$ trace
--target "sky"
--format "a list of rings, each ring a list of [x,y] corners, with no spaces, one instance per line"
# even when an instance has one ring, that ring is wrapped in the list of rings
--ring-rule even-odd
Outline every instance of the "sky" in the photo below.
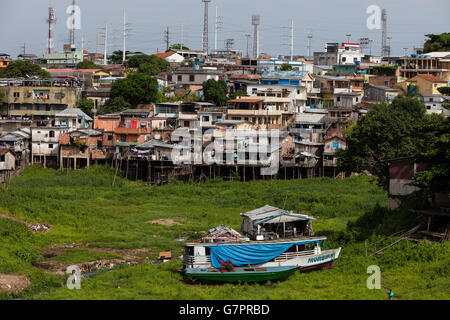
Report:
[[[252,15],[257,14],[261,15],[260,36],[260,52],[276,55],[290,55],[290,20],[294,22],[294,55],[307,55],[307,34],[312,33],[311,52],[323,51],[326,42],[358,42],[362,36],[374,40],[364,53],[381,54],[381,30],[370,30],[366,27],[369,16],[366,11],[371,4],[387,10],[388,18],[387,24],[392,56],[404,55],[405,49],[410,54],[414,48],[423,46],[426,34],[450,32],[450,0],[311,0],[307,1],[295,0],[212,0],[209,5],[209,49],[214,48],[214,25],[217,6],[221,22],[217,42],[219,50],[225,47],[225,39],[234,38],[234,49],[240,49],[246,54],[247,42],[246,34],[254,35],[251,20]],[[203,26],[203,4],[200,0],[78,0],[76,2],[80,9],[81,29],[75,31],[76,45],[81,48],[83,38],[83,48],[95,53],[97,46],[97,34],[99,34],[98,52],[103,52],[103,35],[105,26],[108,22],[108,54],[115,50],[122,50],[122,37],[123,11],[126,10],[127,24],[127,50],[144,52],[149,54],[165,50],[164,30],[169,27],[170,44],[182,42],[191,49],[201,49]],[[0,15],[0,52],[9,54],[14,58],[23,51],[24,43],[26,53],[32,53],[40,56],[46,51],[48,28],[47,20],[49,4],[54,7],[57,21],[54,27],[54,50],[61,53],[64,44],[69,42],[69,31],[65,23],[69,16],[65,11],[73,0],[2,0]],[[250,41],[250,54],[252,51],[252,41]]]

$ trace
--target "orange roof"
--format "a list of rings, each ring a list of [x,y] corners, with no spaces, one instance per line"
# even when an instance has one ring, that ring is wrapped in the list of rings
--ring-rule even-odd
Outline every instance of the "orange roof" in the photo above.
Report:
[[[155,56],[156,56],[163,59],[167,58],[175,54],[174,52],[167,52],[163,53],[156,53]]]
[[[60,73],[65,72],[69,73],[72,72],[78,72],[76,71],[83,72],[96,72],[102,70],[100,69],[50,69],[47,71],[52,72],[56,72]]]
[[[417,76],[422,78],[428,81],[432,82],[447,83],[444,80],[436,76],[431,75],[427,74],[418,74]]]
[[[258,103],[264,101],[264,99],[252,98],[243,98],[239,99],[229,100],[229,102],[244,103]]]

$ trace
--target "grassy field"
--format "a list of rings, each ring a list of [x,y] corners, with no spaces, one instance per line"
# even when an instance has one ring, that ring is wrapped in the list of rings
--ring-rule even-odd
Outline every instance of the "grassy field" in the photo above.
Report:
[[[364,239],[373,241],[414,224],[414,219],[405,212],[390,212],[386,211],[387,194],[377,186],[375,181],[365,176],[353,177],[343,180],[323,178],[283,181],[225,182],[219,179],[210,180],[203,184],[187,184],[176,182],[160,187],[148,187],[144,184],[119,178],[112,188],[114,170],[101,166],[69,173],[36,167],[30,167],[11,183],[9,190],[0,189],[0,212],[31,222],[47,223],[52,229],[46,233],[33,233],[25,225],[18,222],[0,218],[0,273],[23,274],[31,280],[31,285],[21,293],[9,294],[0,291],[0,300],[18,297],[28,299],[387,299],[385,290],[370,290],[366,288],[367,267],[374,264],[380,266],[382,274],[382,287],[393,289],[397,299],[450,299],[450,244],[415,244],[405,241],[387,250],[378,257],[365,257]],[[182,246],[173,239],[180,237],[193,237],[223,223],[239,231],[241,220],[238,214],[267,204],[306,213],[318,219],[313,223],[314,233],[328,235],[327,248],[342,246],[341,256],[334,269],[302,274],[298,272],[286,280],[268,285],[244,284],[207,285],[183,282],[181,274],[173,271],[181,268],[181,262],[177,260],[162,264],[141,263],[134,266],[120,264],[110,271],[101,270],[95,277],[81,281],[81,290],[69,290],[64,286],[67,276],[50,274],[32,265],[34,261],[73,263],[119,258],[128,250],[147,248],[141,256],[151,261],[161,251],[171,251],[176,258],[182,254]],[[46,250],[65,244],[77,244],[83,247],[65,248],[56,256],[45,256]],[[156,220],[169,221],[175,222],[171,226],[152,223]],[[377,245],[389,244],[393,239],[388,239]],[[369,253],[374,251],[373,246],[369,246]],[[101,252],[101,247],[111,251]]]

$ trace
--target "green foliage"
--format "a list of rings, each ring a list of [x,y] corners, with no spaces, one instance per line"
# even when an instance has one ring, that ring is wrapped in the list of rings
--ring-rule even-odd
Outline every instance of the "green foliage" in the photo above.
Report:
[[[123,55],[123,51],[121,50],[115,50],[117,51],[113,51],[113,52],[109,57],[108,55],[108,60],[112,62],[114,64],[122,64]],[[131,52],[127,50],[126,53],[126,57],[124,58],[128,59],[128,54]]]
[[[446,95],[450,95],[450,87],[440,87],[437,89],[441,94]]]
[[[283,64],[279,67],[279,71],[290,71],[294,70],[292,66],[290,64],[286,63],[287,64]]]
[[[424,53],[439,51],[450,51],[450,33],[443,33],[441,34],[427,34],[428,40],[425,42],[424,47]]]
[[[6,68],[0,69],[0,78],[23,78],[32,77],[36,76],[40,78],[51,78],[50,73],[46,71],[39,66],[34,64],[30,61],[24,60],[25,61],[19,60],[15,61],[12,61]]]
[[[143,182],[134,182],[118,177],[112,187],[115,170],[107,166],[94,166],[89,169],[67,172],[29,166],[18,178],[12,180],[9,190],[0,189],[0,211],[28,221],[46,222],[53,227],[48,233],[33,233],[21,223],[0,218],[0,272],[26,274],[33,284],[23,292],[16,295],[0,294],[0,299],[18,298],[31,299],[203,299],[234,300],[249,299],[253,300],[272,299],[387,299],[384,290],[370,290],[366,289],[367,267],[374,264],[379,265],[382,271],[382,285],[393,289],[398,299],[449,299],[448,285],[450,244],[414,244],[404,241],[386,251],[378,257],[365,257],[364,244],[358,241],[366,236],[375,225],[382,235],[385,227],[392,226],[389,232],[404,227],[407,217],[385,211],[387,194],[365,175],[339,180],[323,178],[283,181],[269,180],[243,183],[238,181],[226,182],[221,179],[208,180],[201,185],[176,182],[160,187],[147,187]],[[44,259],[39,253],[54,243],[88,243],[93,247],[116,248],[151,248],[152,252],[171,251],[173,256],[182,255],[182,246],[174,240],[180,236],[196,239],[210,228],[224,223],[239,231],[241,220],[239,213],[267,204],[307,213],[318,219],[312,224],[316,234],[327,234],[326,249],[343,245],[341,255],[334,269],[307,273],[296,273],[284,281],[269,284],[233,284],[215,285],[189,284],[182,281],[182,275],[173,271],[182,268],[178,259],[162,264],[142,264],[131,267],[121,265],[111,271],[99,272],[95,277],[82,280],[81,290],[69,290],[64,285],[67,276],[52,275],[32,266],[31,261]],[[75,263],[116,257],[107,253],[95,252],[88,247],[68,249],[61,255],[49,259],[65,263]],[[178,217],[181,224],[169,227],[147,222],[153,220]],[[393,239],[387,239],[379,244],[389,244]],[[369,244],[369,253],[374,252],[374,246]],[[373,240],[381,238],[375,233]]]
[[[217,81],[213,79],[210,79],[202,83],[203,88],[204,96],[205,101],[208,102],[213,103],[217,106],[223,106],[227,101],[228,87],[225,81],[221,80]]]
[[[384,103],[376,105],[370,109],[367,115],[358,120],[357,124],[351,128],[350,132],[346,139],[347,145],[347,150],[340,150],[336,153],[339,169],[347,173],[367,171],[377,176],[381,185],[387,190],[389,184],[387,163],[383,160],[407,156],[417,156],[421,150],[435,138],[432,132],[424,132],[423,129],[427,124],[429,120],[425,114],[425,108],[422,102],[414,98],[395,98],[391,104]]]
[[[380,65],[382,66],[374,66],[373,68],[374,70],[376,75],[383,76],[395,76],[398,66]]]
[[[95,105],[94,102],[86,98],[83,98],[77,101],[77,108],[81,109],[83,112],[92,117],[93,116],[92,109],[93,109]]]
[[[430,196],[434,193],[439,192],[450,192],[450,119],[442,116],[432,115],[430,120],[423,129],[424,132],[434,137],[424,147],[421,151],[417,160],[427,164],[427,167],[422,171],[417,172],[414,177],[415,183],[426,195]]]
[[[246,92],[242,90],[237,90],[229,94],[229,100],[236,99],[238,97],[244,97],[248,96]]]
[[[112,99],[109,99],[104,106],[100,109],[99,114],[106,114],[120,112],[131,108],[131,104],[126,101],[123,97],[119,96]]]
[[[81,61],[83,62],[79,62],[76,67],[78,69],[98,69],[102,70],[103,68],[103,67],[96,64],[90,61]]]
[[[182,45],[182,49],[185,50],[191,50],[183,44],[184,45],[180,44],[174,44],[170,46],[169,49],[169,50],[172,49],[180,50],[181,48]]]
[[[154,55],[140,54],[142,55],[136,55],[129,58],[128,61],[129,66],[133,68],[138,68],[139,72],[149,75],[154,76],[161,72],[170,71],[170,63]]]
[[[110,98],[113,102],[117,98],[121,98],[128,103],[133,106],[140,104],[145,104],[163,101],[163,96],[158,90],[158,84],[156,78],[139,72],[128,75],[125,79],[120,79],[114,82],[112,85],[110,93]]]

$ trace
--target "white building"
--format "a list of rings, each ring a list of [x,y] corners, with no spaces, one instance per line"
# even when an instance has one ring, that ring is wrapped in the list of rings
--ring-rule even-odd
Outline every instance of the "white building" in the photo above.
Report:
[[[433,114],[431,113],[441,114],[445,113],[446,109],[443,106],[443,104],[448,103],[447,98],[446,96],[442,95],[435,95],[431,94],[433,95],[422,95],[424,104],[425,105],[427,114]]]

